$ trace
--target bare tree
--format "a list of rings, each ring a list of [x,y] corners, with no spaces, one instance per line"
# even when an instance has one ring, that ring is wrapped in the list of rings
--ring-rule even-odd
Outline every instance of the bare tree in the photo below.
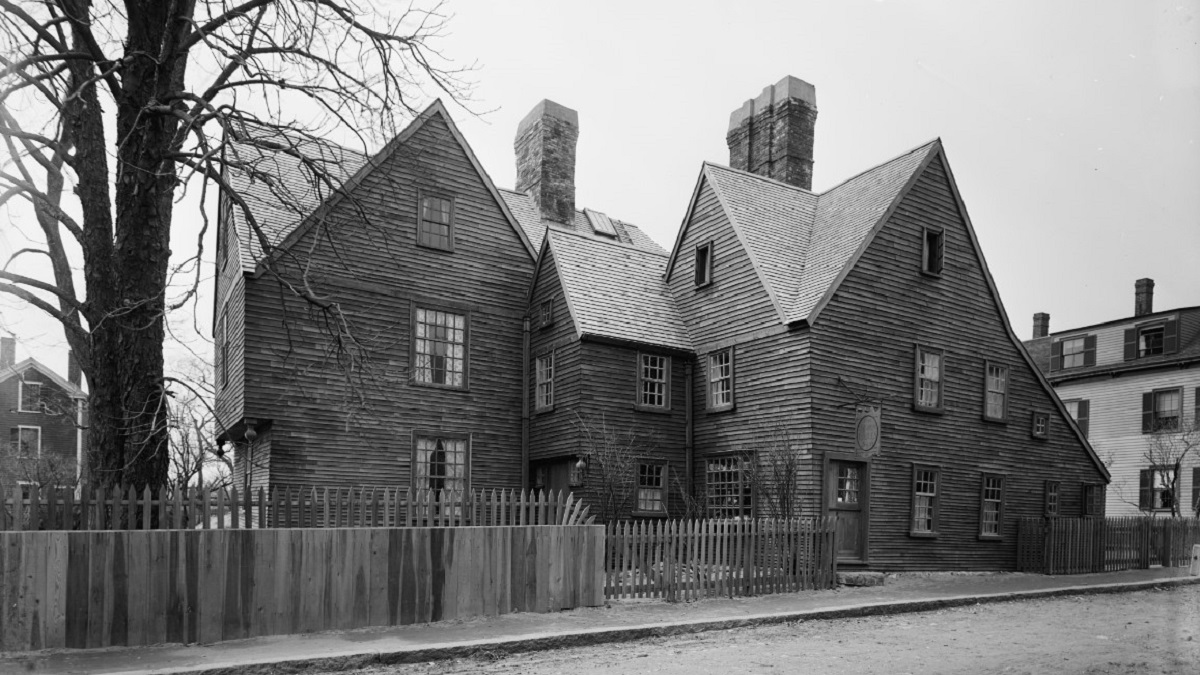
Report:
[[[1162,485],[1151,484],[1149,498],[1153,500],[1155,491],[1160,494],[1161,507],[1165,509],[1169,507],[1172,517],[1181,516],[1181,496],[1179,492],[1180,476],[1189,457],[1200,455],[1200,423],[1192,419],[1183,419],[1182,415],[1178,422],[1168,427],[1160,428],[1148,436],[1143,457],[1151,468],[1151,482],[1160,478]],[[1191,513],[1200,516],[1200,500],[1192,504],[1189,498],[1185,504]]]
[[[185,380],[174,380],[168,391],[170,397],[168,422],[169,452],[169,483],[172,487],[185,488],[189,486],[219,488],[232,485],[234,466],[234,456],[216,442],[216,415],[210,404],[215,392],[206,374],[212,370],[208,365],[194,360],[182,368]]]
[[[584,416],[577,413],[573,423],[580,435],[583,443],[582,455],[586,465],[586,479],[587,491],[596,497],[603,518],[611,522],[632,510],[638,487],[638,465],[658,457],[657,446],[653,432],[644,432],[633,426],[624,427],[608,423],[603,415],[595,416]]]
[[[232,171],[248,172],[279,192],[279,179],[255,173],[255,161],[243,149],[250,147],[294,158],[319,200],[342,190],[343,172],[331,161],[312,161],[303,150],[339,128],[356,134],[366,148],[369,140],[359,130],[391,137],[402,119],[411,116],[423,85],[461,97],[460,71],[447,68],[430,45],[446,24],[438,11],[411,8],[398,17],[382,16],[353,0],[0,0],[0,139],[8,155],[0,167],[0,207],[31,213],[37,230],[26,235],[39,244],[18,250],[0,269],[0,289],[59,320],[89,382],[91,426],[88,462],[91,479],[103,484],[163,485],[169,476],[169,422],[163,358],[166,313],[195,302],[208,215],[197,241],[183,246],[192,256],[172,270],[174,205],[194,178],[203,206],[210,186],[218,187],[230,208],[240,213],[266,262],[286,257],[227,178]],[[339,305],[299,277],[280,282],[322,316],[338,337],[340,350],[354,347]],[[193,270],[193,282],[177,297],[167,297],[172,271]],[[82,257],[81,289],[77,284],[71,256]]]
[[[770,430],[758,444],[741,449],[742,464],[755,501],[756,514],[761,517],[776,518],[792,518],[801,516],[800,483],[805,459],[786,429],[778,427]]]

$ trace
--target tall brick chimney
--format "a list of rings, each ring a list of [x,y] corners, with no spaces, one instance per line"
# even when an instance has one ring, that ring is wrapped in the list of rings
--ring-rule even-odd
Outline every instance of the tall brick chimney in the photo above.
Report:
[[[815,123],[817,115],[815,86],[788,75],[775,85],[766,87],[761,94],[731,113],[727,141],[730,153],[730,164],[733,168],[748,171],[806,189],[811,191]]]
[[[81,386],[81,370],[80,365],[72,349],[68,353],[68,360],[67,367],[68,381],[72,384],[78,387]]]
[[[517,168],[516,191],[531,193],[539,207],[543,218],[567,224],[573,223],[575,208],[575,159],[578,134],[578,112],[548,100],[542,100],[519,124],[514,144]]]
[[[1033,315],[1033,338],[1035,339],[1048,336],[1049,328],[1050,314],[1040,312]]]
[[[15,363],[15,338],[11,337],[2,337],[0,340],[0,368],[12,367]]]
[[[1135,316],[1141,316],[1153,313],[1153,297],[1154,281],[1148,277],[1135,281]]]

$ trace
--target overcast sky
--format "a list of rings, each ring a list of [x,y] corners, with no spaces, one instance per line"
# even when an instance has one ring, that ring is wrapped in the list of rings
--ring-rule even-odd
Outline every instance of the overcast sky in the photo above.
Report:
[[[814,188],[818,192],[935,137],[940,137],[1017,336],[1028,339],[1033,312],[1048,311],[1055,331],[1132,315],[1134,279],[1151,276],[1156,282],[1156,309],[1200,304],[1200,1],[973,2],[844,0],[837,2],[582,2],[452,0],[444,8],[454,15],[441,50],[458,64],[477,63],[474,109],[489,111],[479,119],[452,105],[451,112],[485,168],[501,188],[514,185],[513,139],[518,121],[543,97],[580,112],[576,202],[638,225],[665,248],[671,248],[703,161],[728,164],[725,136],[730,112],[788,74],[816,85],[818,110]],[[29,352],[60,368],[66,359],[60,330],[18,315],[9,301],[0,306],[1,329],[16,332]],[[207,328],[212,300],[203,300],[200,323]]]

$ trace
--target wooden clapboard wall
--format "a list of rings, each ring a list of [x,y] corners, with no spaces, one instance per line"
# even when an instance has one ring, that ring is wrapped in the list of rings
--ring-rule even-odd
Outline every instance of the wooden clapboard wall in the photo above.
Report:
[[[598,525],[432,528],[346,528],[332,529],[0,532],[0,650],[17,651],[53,648],[89,648],[167,643],[204,643],[259,636],[418,623],[524,611],[546,612],[604,603],[604,528]]]

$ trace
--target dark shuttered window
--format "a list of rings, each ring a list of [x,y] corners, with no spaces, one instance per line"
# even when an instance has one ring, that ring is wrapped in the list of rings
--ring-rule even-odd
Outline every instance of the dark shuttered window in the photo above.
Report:
[[[922,273],[931,276],[941,276],[944,266],[944,233],[941,229],[925,228],[923,234]]]
[[[1126,361],[1156,356],[1173,354],[1178,351],[1179,342],[1178,329],[1178,321],[1174,319],[1140,326],[1124,330],[1124,357]]]

